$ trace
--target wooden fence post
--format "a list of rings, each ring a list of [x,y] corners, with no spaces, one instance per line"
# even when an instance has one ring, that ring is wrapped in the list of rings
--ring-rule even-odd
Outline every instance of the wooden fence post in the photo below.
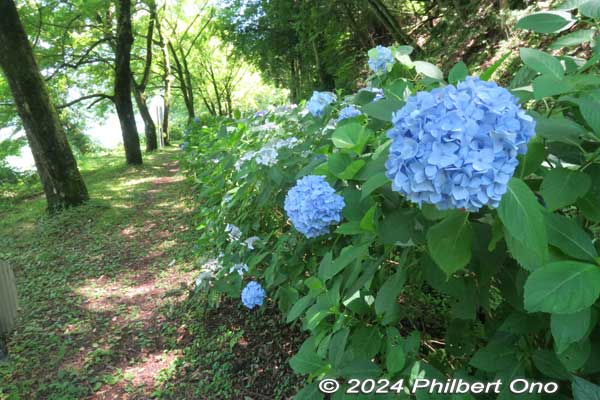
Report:
[[[12,269],[7,263],[0,262],[0,361],[7,356],[5,346],[4,339],[13,329],[16,321],[17,311],[17,293],[15,279]]]

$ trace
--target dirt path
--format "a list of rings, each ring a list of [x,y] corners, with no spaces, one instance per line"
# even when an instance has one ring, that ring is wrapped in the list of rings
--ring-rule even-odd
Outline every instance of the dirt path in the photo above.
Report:
[[[7,384],[7,389],[0,389],[0,399],[5,391],[31,392],[32,398],[147,399],[160,384],[161,372],[169,369],[180,355],[174,343],[186,330],[174,321],[166,322],[168,310],[178,305],[187,295],[193,281],[194,272],[189,262],[192,242],[188,230],[192,211],[187,204],[187,188],[172,152],[153,156],[141,170],[120,168],[100,174],[98,181],[88,176],[93,197],[102,200],[66,213],[58,218],[31,224],[13,244],[15,253],[0,254],[15,265],[22,301],[21,322],[11,343],[13,362],[9,370],[0,369],[0,386]],[[28,250],[20,254],[19,247]]]

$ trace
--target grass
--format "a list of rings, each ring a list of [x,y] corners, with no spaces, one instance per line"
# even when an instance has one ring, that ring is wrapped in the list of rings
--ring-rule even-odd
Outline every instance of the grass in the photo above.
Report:
[[[17,277],[20,302],[20,317],[15,331],[9,340],[10,362],[0,364],[0,399],[64,399],[145,398],[182,399],[282,398],[294,393],[299,383],[287,366],[287,361],[302,337],[291,328],[283,326],[273,308],[268,308],[260,315],[250,314],[235,301],[227,301],[217,308],[209,308],[204,293],[195,292],[193,285],[195,276],[193,196],[186,181],[177,171],[176,151],[172,149],[145,157],[145,164],[140,167],[127,167],[120,152],[81,159],[80,167],[92,199],[87,204],[50,217],[45,214],[45,198],[28,190],[3,202],[0,212],[0,259],[12,265]]]

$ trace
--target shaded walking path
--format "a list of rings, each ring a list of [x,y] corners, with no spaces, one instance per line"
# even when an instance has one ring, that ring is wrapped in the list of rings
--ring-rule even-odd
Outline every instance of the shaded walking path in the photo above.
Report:
[[[101,399],[149,398],[159,383],[161,372],[170,368],[179,353],[172,344],[182,333],[175,320],[166,322],[166,314],[187,296],[193,280],[192,266],[187,263],[193,242],[187,232],[191,215],[188,190],[178,170],[175,151],[171,150],[147,157],[143,167],[131,168],[124,166],[122,156],[106,156],[83,163],[82,170],[93,199],[88,205],[67,211],[52,219],[43,216],[44,198],[38,198],[26,202],[0,217],[0,241],[4,244],[0,256],[14,266],[18,281],[21,303],[20,323],[11,341],[12,363],[0,366],[0,398],[8,398],[9,393],[29,394],[29,398],[62,399],[78,398]]]

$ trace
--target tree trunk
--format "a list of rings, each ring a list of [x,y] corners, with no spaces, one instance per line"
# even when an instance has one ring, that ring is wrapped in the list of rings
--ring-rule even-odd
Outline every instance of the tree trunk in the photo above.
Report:
[[[164,87],[163,104],[163,111],[162,130],[164,137],[164,144],[168,147],[170,140],[170,123],[169,125],[172,80],[170,58],[168,48],[163,36],[160,21],[158,21],[156,26],[159,37],[159,41],[164,61],[164,68],[163,81]]]
[[[132,78],[130,62],[133,39],[131,19],[131,0],[119,0],[118,5],[117,38],[117,42],[115,56],[115,71],[114,94],[115,103],[121,127],[127,163],[130,164],[142,164],[142,158],[131,96],[132,82]]]
[[[134,93],[137,105],[141,115],[144,122],[145,129],[146,147],[146,152],[151,152],[157,150],[158,146],[157,141],[157,137],[156,126],[153,120],[150,112],[148,108],[145,96],[136,84],[134,88]]]
[[[382,24],[386,28],[393,38],[393,39],[401,44],[411,45],[414,49],[415,53],[422,51],[421,47],[407,34],[402,30],[394,16],[389,11],[385,4],[380,0],[368,0],[375,15]]]
[[[150,13],[146,38],[146,52],[145,63],[141,81],[139,85],[133,76],[132,81],[134,88],[134,96],[145,126],[146,152],[152,152],[158,148],[156,126],[153,120],[147,105],[145,93],[150,77],[153,57],[153,36],[156,17],[156,3],[152,0],[147,1]]]
[[[55,107],[51,104],[47,88],[33,54],[32,49],[20,20],[13,0],[0,0],[0,65],[13,94],[17,110],[22,120],[46,196],[49,211],[53,212],[66,207],[79,205],[89,198],[85,184],[77,168],[77,164],[60,123]]]

